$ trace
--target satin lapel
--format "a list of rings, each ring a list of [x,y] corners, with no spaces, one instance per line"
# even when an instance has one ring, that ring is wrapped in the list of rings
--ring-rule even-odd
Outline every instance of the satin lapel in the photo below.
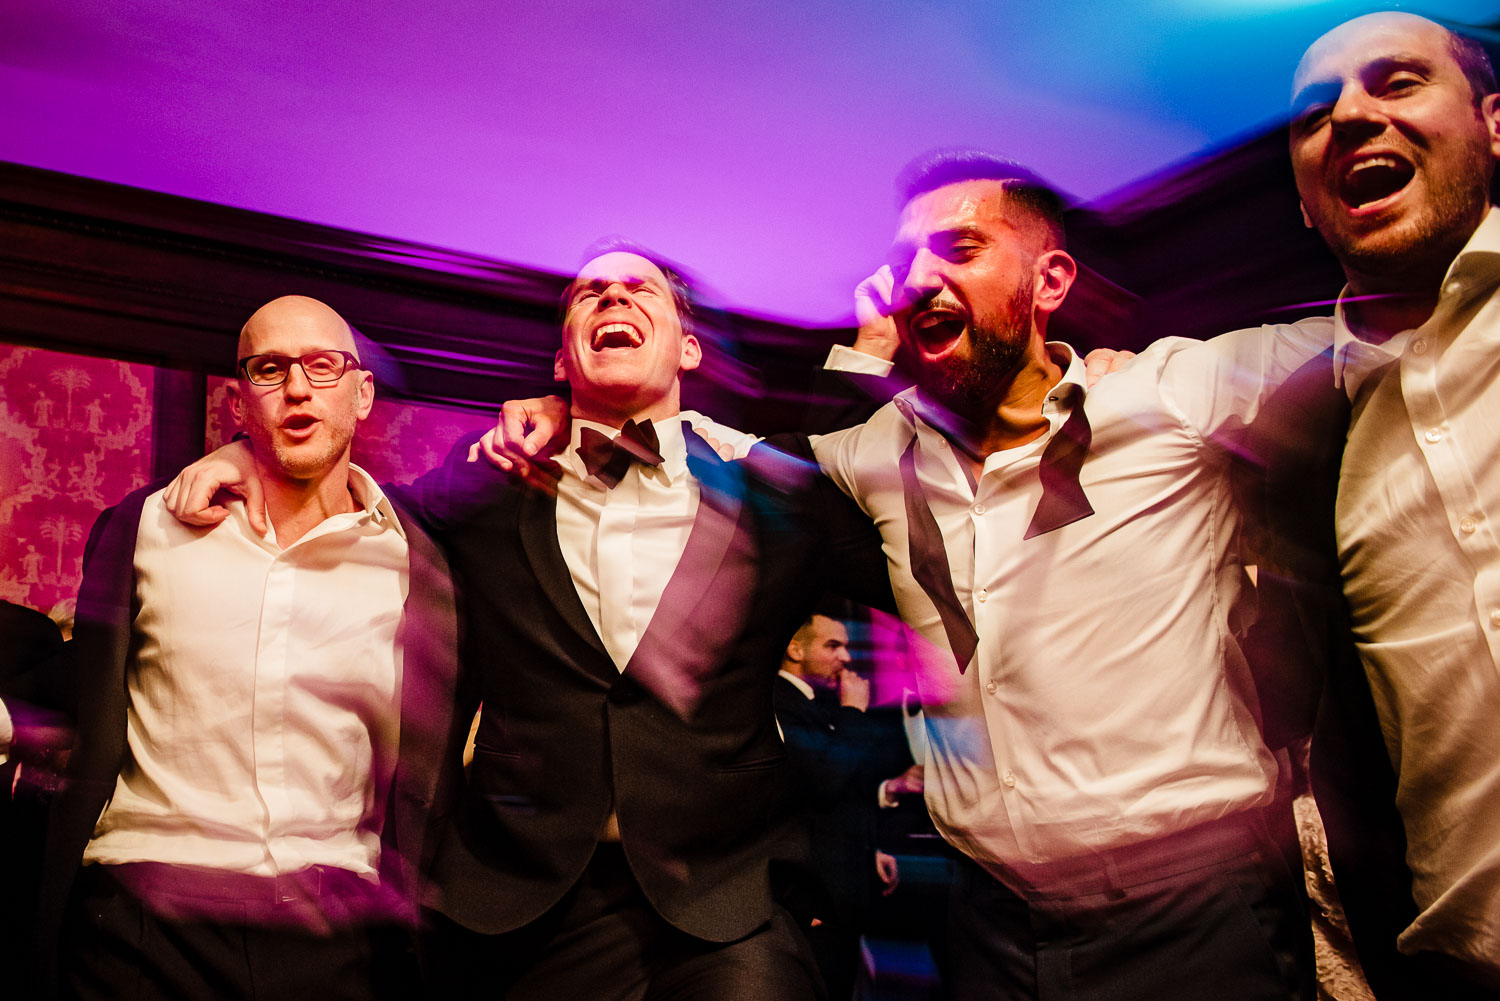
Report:
[[[736,463],[724,463],[684,421],[689,470],[699,484],[699,502],[695,520],[681,558],[652,619],[624,673],[649,691],[683,718],[690,717],[701,693],[703,679],[725,660],[747,615],[756,574],[756,547],[745,504],[745,471]]]
[[[540,588],[567,623],[598,652],[613,672],[614,666],[580,600],[569,569],[562,554],[557,536],[556,499],[539,490],[527,489],[523,493],[519,506],[519,533],[524,551]]]

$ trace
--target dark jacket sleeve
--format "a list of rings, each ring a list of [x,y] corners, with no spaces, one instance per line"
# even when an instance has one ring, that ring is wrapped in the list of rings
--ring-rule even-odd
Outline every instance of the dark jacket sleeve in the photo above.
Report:
[[[444,542],[449,531],[498,500],[516,481],[482,458],[472,463],[467,461],[469,449],[482,435],[476,432],[461,438],[438,466],[424,474],[408,486],[386,486],[382,487],[421,528],[439,542]]]
[[[805,434],[827,434],[863,423],[894,396],[908,387],[910,383],[897,372],[883,377],[819,367],[815,374],[810,388],[802,429]]]
[[[896,609],[880,534],[869,517],[825,476],[816,473],[817,463],[807,436],[803,434],[784,434],[771,437],[754,449],[746,461],[763,471],[772,466],[793,464],[807,472],[802,503],[804,512],[810,523],[810,534],[822,557],[819,562],[822,590],[895,615]],[[779,473],[771,471],[768,478],[778,477]]]

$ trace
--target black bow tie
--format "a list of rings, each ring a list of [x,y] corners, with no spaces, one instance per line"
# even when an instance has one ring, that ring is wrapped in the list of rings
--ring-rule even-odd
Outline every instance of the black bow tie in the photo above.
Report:
[[[632,461],[655,467],[662,463],[663,458],[659,451],[659,441],[654,425],[648,421],[637,424],[633,419],[623,425],[619,434],[612,439],[593,428],[581,428],[578,454],[584,464],[587,472],[611,488],[623,478]]]

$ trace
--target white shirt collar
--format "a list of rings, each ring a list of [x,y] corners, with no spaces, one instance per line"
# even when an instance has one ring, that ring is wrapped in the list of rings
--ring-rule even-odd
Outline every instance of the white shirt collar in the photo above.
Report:
[[[1054,431],[1061,423],[1054,415],[1066,415],[1075,405],[1081,405],[1087,394],[1086,377],[1086,366],[1083,359],[1065,342],[1045,342],[1053,360],[1063,368],[1063,376],[1049,391],[1043,405],[1042,414],[1049,417]],[[914,420],[938,433],[951,438],[943,428],[943,411],[940,406],[925,398],[915,386],[896,394],[897,408],[909,421]]]
[[[1413,330],[1400,331],[1379,345],[1360,340],[1349,327],[1345,309],[1346,301],[1351,301],[1347,284],[1340,293],[1335,307],[1333,343],[1333,362],[1335,383],[1344,387],[1349,398],[1354,399],[1363,383],[1375,370],[1400,359],[1411,337]],[[1440,295],[1440,308],[1445,300],[1470,293],[1481,287],[1490,287],[1500,280],[1500,215],[1491,207],[1446,272]]]
[[[804,695],[806,699],[811,700],[815,699],[815,693],[811,686],[802,678],[784,670],[780,670],[778,675],[791,683]]]
[[[406,539],[406,534],[389,500],[372,477],[362,468],[351,462],[349,466],[349,486],[352,497],[365,513],[378,524],[383,524],[388,521],[402,538]]]

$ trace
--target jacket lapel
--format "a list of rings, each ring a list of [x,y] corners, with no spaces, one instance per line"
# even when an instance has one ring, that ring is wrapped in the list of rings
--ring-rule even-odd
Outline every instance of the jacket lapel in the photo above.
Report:
[[[564,619],[600,656],[612,674],[616,669],[580,600],[569,569],[562,554],[557,535],[556,498],[539,489],[524,489],[519,506],[519,533],[523,548],[539,587]]]
[[[744,470],[737,464],[724,462],[683,422],[689,471],[699,484],[699,502],[693,526],[681,558],[652,619],[623,674],[649,690],[684,719],[692,715],[701,691],[702,680],[725,660],[726,649],[733,645],[747,615],[756,574],[756,549],[745,506]]]

